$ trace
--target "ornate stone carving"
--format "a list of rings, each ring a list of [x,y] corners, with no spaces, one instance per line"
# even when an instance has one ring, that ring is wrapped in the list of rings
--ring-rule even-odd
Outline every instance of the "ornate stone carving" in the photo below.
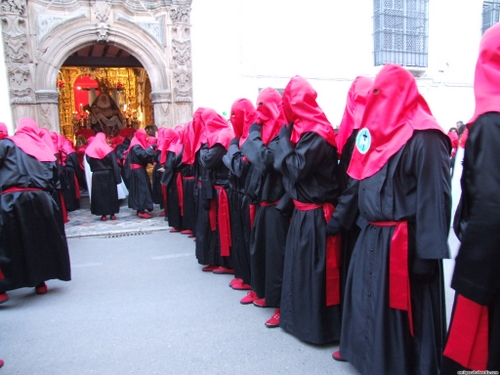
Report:
[[[2,0],[1,5],[2,13],[7,13],[20,15],[24,14],[26,7],[26,0]]]
[[[177,69],[184,67],[188,67],[191,60],[191,43],[189,40],[182,42],[176,40],[172,40],[172,57],[174,65]]]
[[[161,46],[163,43],[163,29],[160,24],[159,22],[154,23],[148,22],[136,22],[136,25],[140,27],[153,37]]]
[[[45,103],[40,105],[40,110],[39,112],[41,116],[39,116],[38,122],[39,126],[44,127],[50,130],[53,126],[52,116],[52,107],[54,106],[49,104]]]
[[[25,31],[25,21],[23,18],[15,16],[2,17],[2,20],[4,25],[3,30],[3,36],[5,48],[6,60],[7,64],[20,63],[25,63],[29,62],[29,55],[26,49],[27,35]]]
[[[94,14],[97,20],[102,23],[106,22],[109,18],[111,10],[110,6],[107,2],[103,1],[96,1],[92,8],[93,8]]]
[[[77,18],[86,17],[86,15],[82,13],[75,16],[68,16],[70,17],[63,16],[47,15],[43,15],[37,14],[36,19],[36,26],[37,32],[36,36],[38,41],[41,41],[45,35],[46,35],[52,30],[58,26],[70,20],[77,19]]]
[[[192,89],[191,80],[191,72],[187,70],[181,69],[176,69],[172,71],[174,83],[175,87],[174,86],[175,101],[178,102],[192,101],[191,96],[191,87]]]
[[[177,7],[172,7],[169,12],[171,20],[175,23],[180,23],[178,22],[185,23],[189,23],[190,19],[190,13],[191,9],[188,7],[184,7],[181,6]]]
[[[11,97],[13,103],[28,103],[32,102],[32,98],[30,97],[31,93],[32,95],[31,74],[30,70],[28,66],[23,64],[15,64],[15,66],[9,67],[8,71],[9,77]]]
[[[104,43],[108,41],[108,33],[110,26],[107,24],[101,23],[97,25],[96,26],[97,38],[97,42],[100,43]]]

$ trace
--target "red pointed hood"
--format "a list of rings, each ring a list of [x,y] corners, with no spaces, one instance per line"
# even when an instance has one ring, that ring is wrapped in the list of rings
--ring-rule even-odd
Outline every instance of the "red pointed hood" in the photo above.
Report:
[[[34,119],[30,118],[23,118],[19,121],[16,133],[14,136],[9,137],[17,146],[27,154],[35,158],[40,161],[47,161],[49,162],[56,161],[55,153],[39,135],[40,130]]]
[[[281,127],[287,122],[282,109],[282,97],[276,89],[268,87],[261,90],[257,99],[257,107],[258,121],[262,126],[261,135],[263,143],[267,146],[279,132]]]
[[[415,130],[435,129],[445,133],[433,116],[425,100],[419,93],[415,79],[407,70],[398,65],[392,64],[386,64],[377,75],[374,81],[373,88],[368,96],[365,111],[357,138],[348,172],[352,178],[360,180],[370,177],[380,170],[394,154],[398,152],[411,137]]]
[[[479,116],[488,112],[500,112],[500,23],[497,23],[485,31],[480,42],[479,54],[476,66],[474,81],[475,106],[475,110],[474,114],[468,123],[469,125],[476,121]]]
[[[235,137],[239,137],[239,144],[240,146],[244,143],[248,136],[249,130],[251,124],[257,121],[257,113],[253,105],[249,99],[241,98],[236,100],[233,104],[231,108],[231,122],[234,132]]]
[[[85,154],[93,158],[98,159],[102,159],[114,150],[112,147],[108,145],[106,138],[106,134],[102,132],[98,132],[92,141],[86,149]]]
[[[313,132],[321,136],[331,145],[336,147],[335,135],[333,127],[322,110],[316,102],[317,94],[311,85],[303,77],[295,76],[290,81],[284,90],[282,99],[283,111],[288,122],[293,122],[293,127],[290,141],[295,145],[304,133],[309,132]]]
[[[189,165],[193,164],[195,160],[195,156],[197,151],[201,148],[201,145],[207,142],[206,133],[205,127],[201,119],[201,113],[206,109],[201,107],[194,112],[193,116],[193,120],[186,125],[184,137],[184,150],[182,162]]]
[[[234,131],[229,125],[226,119],[214,110],[210,108],[206,108],[201,114],[201,120],[203,123],[206,130],[206,136],[208,145],[211,149],[216,143],[220,144],[227,150],[229,146],[230,142],[234,136]]]
[[[339,157],[342,153],[343,148],[354,129],[359,129],[364,112],[368,95],[371,90],[373,83],[373,79],[365,76],[358,76],[353,82],[350,88],[347,96],[346,105],[343,116],[336,139]]]

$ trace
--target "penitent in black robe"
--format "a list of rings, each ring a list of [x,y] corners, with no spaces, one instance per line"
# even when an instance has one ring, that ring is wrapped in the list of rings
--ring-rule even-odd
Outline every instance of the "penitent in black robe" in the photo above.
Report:
[[[209,149],[207,145],[203,145],[196,155],[196,172],[197,180],[201,181],[198,192],[198,211],[196,233],[196,254],[199,264],[210,265],[216,265],[228,268],[233,268],[231,258],[226,256],[221,256],[220,245],[220,237],[217,216],[215,222],[215,230],[212,230],[210,222],[210,209],[214,205],[217,213],[218,198],[218,194],[214,187],[216,185],[226,188],[228,183],[228,169],[221,160],[226,153],[226,149],[220,144],[216,144]]]
[[[197,215],[197,207],[196,203],[195,192],[197,189],[197,183],[194,176],[194,165],[182,164],[180,168],[181,172],[182,179],[183,193],[183,205],[184,209],[183,224],[184,228],[192,231],[194,236],[196,231]]]
[[[500,203],[499,199],[500,183],[499,177],[500,165],[500,113],[487,113],[480,116],[470,128],[465,150],[464,167],[461,180],[462,192],[460,207],[456,213],[454,229],[461,240],[461,245],[457,257],[451,286],[460,295],[480,305],[488,307],[489,321],[488,333],[489,341],[487,370],[494,371],[500,371],[500,278],[498,274],[500,270]],[[455,374],[461,370],[476,370],[464,368],[445,356],[442,371],[443,375]],[[453,325],[453,317],[449,327]]]
[[[161,183],[161,179],[164,173],[157,171],[163,166],[160,164],[161,150],[157,149],[154,154],[153,159],[152,183],[152,198],[154,203],[159,205],[162,210],[164,207],[164,200],[162,188]]]
[[[138,145],[133,146],[127,154],[128,161],[130,164],[128,207],[138,211],[144,212],[145,210],[152,211],[153,207],[152,192],[150,180],[146,170],[147,165],[152,162],[154,151],[152,147],[145,149]],[[133,164],[142,166],[134,169]]]
[[[349,200],[339,202],[339,208],[344,204],[350,204],[351,210],[359,209],[361,232],[353,252],[348,273],[344,301],[340,354],[363,374],[408,375],[438,375],[446,326],[443,276],[441,259],[449,257],[448,239],[451,206],[449,160],[449,141],[447,136],[436,130],[415,131],[411,139],[374,175],[361,181],[351,180],[359,185]],[[389,263],[391,240],[395,226],[377,226],[370,223],[393,222],[408,221],[408,265],[414,337],[410,333],[408,312],[389,307]],[[416,258],[427,260],[428,270],[417,269]]]
[[[49,279],[58,279],[66,281],[71,280],[71,273],[68,249],[62,216],[59,208],[51,194],[54,190],[54,181],[57,169],[56,162],[41,162],[25,153],[10,140],[1,140],[0,145],[0,187],[3,192],[0,196],[1,215],[0,236],[0,267],[5,277],[0,283],[0,291],[6,291],[23,287],[33,287]],[[10,192],[5,192],[9,188],[16,187],[41,189]]]
[[[243,156],[237,144],[232,144],[223,159],[224,163],[229,169],[229,185],[227,192],[229,201],[231,224],[231,231],[232,245],[231,249],[234,262],[234,276],[243,280],[244,283],[250,285],[251,281],[250,256],[250,234],[251,230],[250,217],[250,207],[248,199],[245,193],[246,180],[250,169],[250,164]]]
[[[80,208],[80,201],[78,197],[80,192],[78,191],[79,187],[77,175],[77,172],[80,168],[76,152],[72,152],[66,156],[65,164],[63,167],[63,173],[62,190],[66,208],[66,210],[70,212],[76,210]]]
[[[250,239],[251,275],[251,285],[253,290],[259,298],[265,298],[267,307],[280,307],[286,238],[290,220],[291,213],[277,211],[277,205],[285,194],[281,174],[274,169],[273,163],[279,137],[275,137],[267,147],[262,141],[260,132],[252,131],[242,146],[242,152],[250,161],[252,168],[246,182],[246,191],[250,203],[255,205],[255,216]]]
[[[303,341],[314,344],[332,343],[340,338],[340,305],[327,306],[326,289],[326,222],[324,210],[320,207],[312,210],[294,210],[287,237],[281,300],[281,312],[280,327]],[[280,150],[276,152],[274,165],[283,175],[283,183],[288,195],[293,199],[303,203],[312,203],[320,205],[327,203],[334,204],[339,192],[337,178],[337,150],[316,133],[308,132],[303,134],[293,150],[288,140],[280,140]]]
[[[86,155],[86,157],[92,172],[92,186],[90,208],[92,214],[102,216],[115,214],[119,212],[119,202],[117,190],[117,185],[121,183],[121,176],[116,157],[115,152],[111,152],[102,159],[93,158]]]
[[[161,183],[166,186],[167,192],[167,215],[169,226],[178,229],[183,229],[183,216],[181,215],[181,211],[179,199],[179,194],[177,180],[180,172],[179,170],[182,160],[182,153],[177,155],[168,150],[165,165],[165,171],[162,177]]]

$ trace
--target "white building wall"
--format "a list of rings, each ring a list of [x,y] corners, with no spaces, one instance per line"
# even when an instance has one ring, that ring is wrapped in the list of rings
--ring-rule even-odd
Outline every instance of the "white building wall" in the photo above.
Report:
[[[332,123],[337,126],[341,119],[349,86],[357,75],[368,75],[373,77],[379,69],[373,63],[373,0],[350,1],[298,0],[254,0],[250,2],[239,0],[193,0],[191,17],[194,101],[194,107],[211,107],[222,113],[229,113],[232,104],[238,97],[245,97],[255,102],[259,88],[270,86],[283,89],[291,77],[298,74],[308,79],[318,92],[318,101]],[[481,20],[482,0],[429,0],[429,66],[424,76],[418,79],[418,85],[439,122],[446,130],[459,120],[468,121],[474,110],[474,100],[472,88],[474,70],[481,33]]]

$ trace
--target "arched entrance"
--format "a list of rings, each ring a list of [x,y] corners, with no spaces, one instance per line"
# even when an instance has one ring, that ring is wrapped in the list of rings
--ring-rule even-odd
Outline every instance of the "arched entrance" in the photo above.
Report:
[[[35,0],[28,2],[22,1],[12,6],[3,8],[3,37],[5,46],[14,123],[24,116],[34,117],[40,125],[54,131],[60,131],[58,83],[61,67],[74,53],[88,46],[115,46],[136,58],[149,78],[151,107],[155,123],[158,127],[170,127],[189,121],[192,115],[192,101],[190,39],[190,27],[189,20],[191,0],[178,0],[175,5],[168,1],[155,2],[146,9],[133,0],[116,1],[73,1],[64,5],[44,0]]]

